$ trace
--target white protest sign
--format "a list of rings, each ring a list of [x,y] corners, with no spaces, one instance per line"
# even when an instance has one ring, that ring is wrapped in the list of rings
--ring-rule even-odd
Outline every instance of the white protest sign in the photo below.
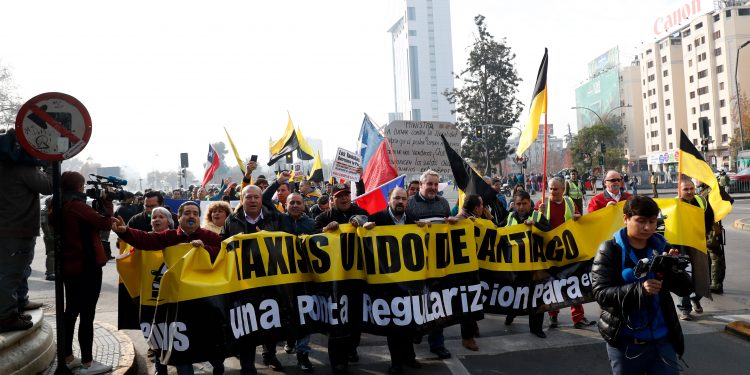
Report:
[[[344,179],[348,181],[359,181],[360,177],[359,173],[357,173],[357,169],[361,166],[361,160],[360,156],[353,152],[338,147],[332,168],[331,176],[338,180],[339,179]]]
[[[418,174],[431,169],[442,175],[451,175],[452,173],[440,135],[444,135],[452,148],[460,153],[461,134],[453,122],[403,121],[399,120],[389,123],[384,131],[391,144],[398,168],[399,173]]]

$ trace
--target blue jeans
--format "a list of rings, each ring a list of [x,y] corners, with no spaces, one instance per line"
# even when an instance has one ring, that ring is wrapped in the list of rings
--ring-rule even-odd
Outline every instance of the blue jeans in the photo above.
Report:
[[[681,297],[681,302],[677,305],[680,311],[684,313],[689,313],[693,311],[691,300],[694,301],[699,302],[702,297],[697,295],[696,293],[692,293],[688,296]]]
[[[312,351],[309,345],[310,339],[310,335],[306,335],[296,340],[295,347],[296,354],[297,353],[303,353],[308,354]]]
[[[637,344],[631,339],[627,340],[623,338],[618,343],[618,348],[607,343],[607,351],[613,375],[639,375],[648,374],[671,375],[679,375],[680,370],[680,366],[677,360],[677,356],[671,343],[666,338],[643,344]]]
[[[33,259],[36,237],[28,238],[0,238],[0,319],[6,319],[18,314],[20,308],[28,303],[28,278],[31,272],[30,266]]]
[[[431,331],[428,335],[428,342],[430,350],[444,347],[444,340],[445,340],[442,328]]]

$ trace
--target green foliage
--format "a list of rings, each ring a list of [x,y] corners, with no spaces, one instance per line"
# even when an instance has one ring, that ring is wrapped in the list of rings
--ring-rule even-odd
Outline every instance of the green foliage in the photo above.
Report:
[[[580,170],[586,170],[598,164],[600,154],[600,143],[606,144],[606,149],[604,157],[605,163],[605,169],[620,169],[624,163],[624,144],[622,127],[618,123],[608,125],[596,124],[581,130],[574,136],[570,146],[571,154],[573,161],[575,167]],[[584,157],[587,155],[591,156],[588,160]]]
[[[467,68],[454,78],[463,82],[461,89],[447,90],[443,93],[450,103],[456,104],[457,124],[463,135],[462,155],[472,160],[490,175],[491,165],[498,164],[514,151],[514,147],[507,144],[507,140],[510,134],[509,128],[493,127],[481,127],[486,124],[509,125],[516,124],[522,110],[522,103],[515,98],[520,80],[513,62],[515,55],[504,39],[499,42],[488,32],[482,14],[475,17],[478,32],[466,62]],[[485,143],[489,149],[490,165],[487,165]]]

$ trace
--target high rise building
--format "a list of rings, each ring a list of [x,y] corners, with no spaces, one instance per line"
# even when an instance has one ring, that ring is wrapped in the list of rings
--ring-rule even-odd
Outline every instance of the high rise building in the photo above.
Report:
[[[708,142],[708,150],[705,154],[706,159],[714,168],[734,169],[735,162],[730,145],[733,137],[739,137],[739,119],[731,113],[736,106],[737,90],[735,83],[735,72],[742,93],[747,96],[750,85],[750,69],[737,68],[750,66],[750,53],[738,62],[739,47],[750,40],[750,2],[746,1],[718,1],[712,11],[697,16],[669,35],[652,43],[645,43],[641,55],[642,94],[648,162],[652,170],[674,173],[677,166],[677,153],[680,130],[684,130],[690,140],[700,150],[703,142]]]
[[[641,116],[640,87],[640,73],[637,59],[629,66],[621,67],[619,57],[619,48],[615,47],[590,62],[588,67],[589,75],[586,81],[576,88],[577,125],[579,130],[600,123],[608,125],[619,124],[623,129],[624,155],[628,163],[628,172],[636,172],[646,168],[644,163],[639,164],[639,157],[644,154],[645,147],[643,143],[643,124]]]
[[[427,121],[429,120],[455,122],[455,115],[451,113],[455,106],[448,102],[443,94],[444,90],[453,90],[453,65],[450,16],[450,5],[448,0],[404,0],[403,13],[388,31],[391,35],[394,77],[394,111],[389,114],[389,121],[400,120]]]

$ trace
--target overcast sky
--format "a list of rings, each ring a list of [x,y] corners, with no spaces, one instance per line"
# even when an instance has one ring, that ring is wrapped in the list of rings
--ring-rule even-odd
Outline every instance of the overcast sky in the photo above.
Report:
[[[261,163],[267,162],[269,138],[279,139],[287,122],[287,110],[307,137],[324,139],[323,159],[332,159],[337,146],[354,150],[364,111],[381,125],[386,125],[388,112],[393,111],[393,89],[390,35],[386,32],[403,10],[403,0],[249,1],[47,1],[3,0],[0,28],[0,63],[11,68],[22,101],[44,92],[57,91],[73,95],[86,106],[93,120],[93,136],[80,158],[90,157],[106,166],[125,166],[146,173],[154,168],[164,170],[178,168],[180,152],[190,152],[191,171],[200,176],[209,142],[227,141],[222,128],[226,126],[242,155],[259,154]],[[619,44],[622,64],[629,64],[643,41],[654,41],[653,22],[689,0],[474,1],[451,1],[454,70],[462,70],[476,30],[473,17],[483,13],[489,30],[498,40],[504,37],[517,56],[515,65],[522,80],[518,97],[527,106],[545,46],[549,49],[549,122],[556,125],[556,131],[566,130],[568,123],[575,131],[575,87],[586,79],[588,62]],[[711,1],[703,0],[703,13],[710,11]]]

